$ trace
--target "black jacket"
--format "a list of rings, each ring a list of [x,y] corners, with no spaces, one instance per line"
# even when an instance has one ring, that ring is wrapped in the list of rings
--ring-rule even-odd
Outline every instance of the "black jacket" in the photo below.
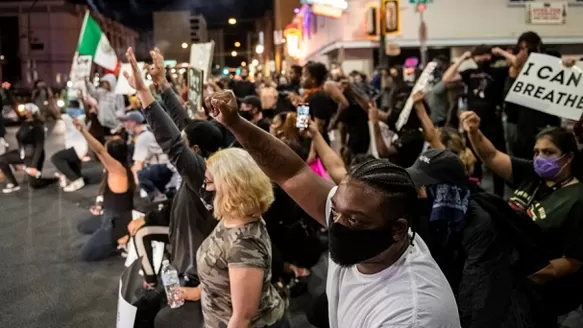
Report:
[[[166,110],[156,101],[144,110],[146,119],[158,143],[183,179],[182,183],[173,200],[170,208],[155,220],[163,223],[167,217],[170,232],[169,237],[172,263],[181,275],[192,277],[196,275],[196,252],[203,241],[213,230],[217,222],[211,212],[207,210],[201,200],[200,190],[203,183],[205,170],[205,160],[191,149],[186,146],[181,137],[181,131],[188,122],[184,109],[178,97],[170,88],[162,92],[162,99]]]

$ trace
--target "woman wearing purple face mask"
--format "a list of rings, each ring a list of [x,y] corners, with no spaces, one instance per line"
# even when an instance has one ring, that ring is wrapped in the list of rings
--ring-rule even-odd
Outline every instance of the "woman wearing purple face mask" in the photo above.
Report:
[[[569,312],[581,305],[583,292],[583,186],[580,182],[583,178],[583,159],[574,135],[562,128],[549,128],[540,132],[536,138],[533,160],[525,160],[512,157],[495,149],[479,130],[479,119],[474,112],[463,112],[460,119],[470,141],[478,156],[492,172],[499,175],[516,188],[508,204],[521,215],[526,215],[535,222],[540,229],[544,245],[540,245],[549,253],[549,264],[541,270],[532,273],[528,278],[537,285],[545,303],[545,312],[554,317]]]

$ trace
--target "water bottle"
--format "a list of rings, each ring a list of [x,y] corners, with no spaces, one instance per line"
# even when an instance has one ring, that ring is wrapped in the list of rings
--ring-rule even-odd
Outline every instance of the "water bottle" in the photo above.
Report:
[[[179,308],[184,304],[184,300],[180,288],[180,284],[177,270],[173,266],[172,267],[167,259],[162,262],[162,280],[165,290],[167,296],[168,304],[171,308]]]

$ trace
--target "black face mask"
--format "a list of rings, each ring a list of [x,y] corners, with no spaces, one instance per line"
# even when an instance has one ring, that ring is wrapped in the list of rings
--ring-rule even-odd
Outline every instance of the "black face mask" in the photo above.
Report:
[[[215,197],[216,191],[207,191],[205,186],[204,183],[199,192],[201,201],[202,201],[204,206],[210,211],[213,211],[214,207],[213,206],[213,202]]]
[[[346,227],[339,223],[331,223],[329,229],[329,246],[331,259],[340,266],[348,267],[370,259],[376,256],[387,249],[394,244],[392,237],[392,224],[384,226],[380,228],[372,229],[355,229]]]
[[[253,116],[251,112],[252,111],[239,111],[240,116],[249,121],[253,118]]]

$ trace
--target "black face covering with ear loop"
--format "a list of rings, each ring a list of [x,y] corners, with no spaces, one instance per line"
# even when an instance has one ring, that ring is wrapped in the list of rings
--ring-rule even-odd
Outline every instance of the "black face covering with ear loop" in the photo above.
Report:
[[[213,202],[215,197],[216,191],[207,191],[206,188],[206,182],[205,184],[204,182],[199,191],[200,197],[201,200],[203,204],[207,209],[208,210],[212,212],[214,209]]]
[[[331,258],[337,265],[348,267],[368,260],[378,255],[382,252],[386,250],[394,244],[392,233],[393,224],[389,223],[379,228],[371,229],[357,229],[347,227],[337,222],[330,220],[329,229],[329,245]]]

